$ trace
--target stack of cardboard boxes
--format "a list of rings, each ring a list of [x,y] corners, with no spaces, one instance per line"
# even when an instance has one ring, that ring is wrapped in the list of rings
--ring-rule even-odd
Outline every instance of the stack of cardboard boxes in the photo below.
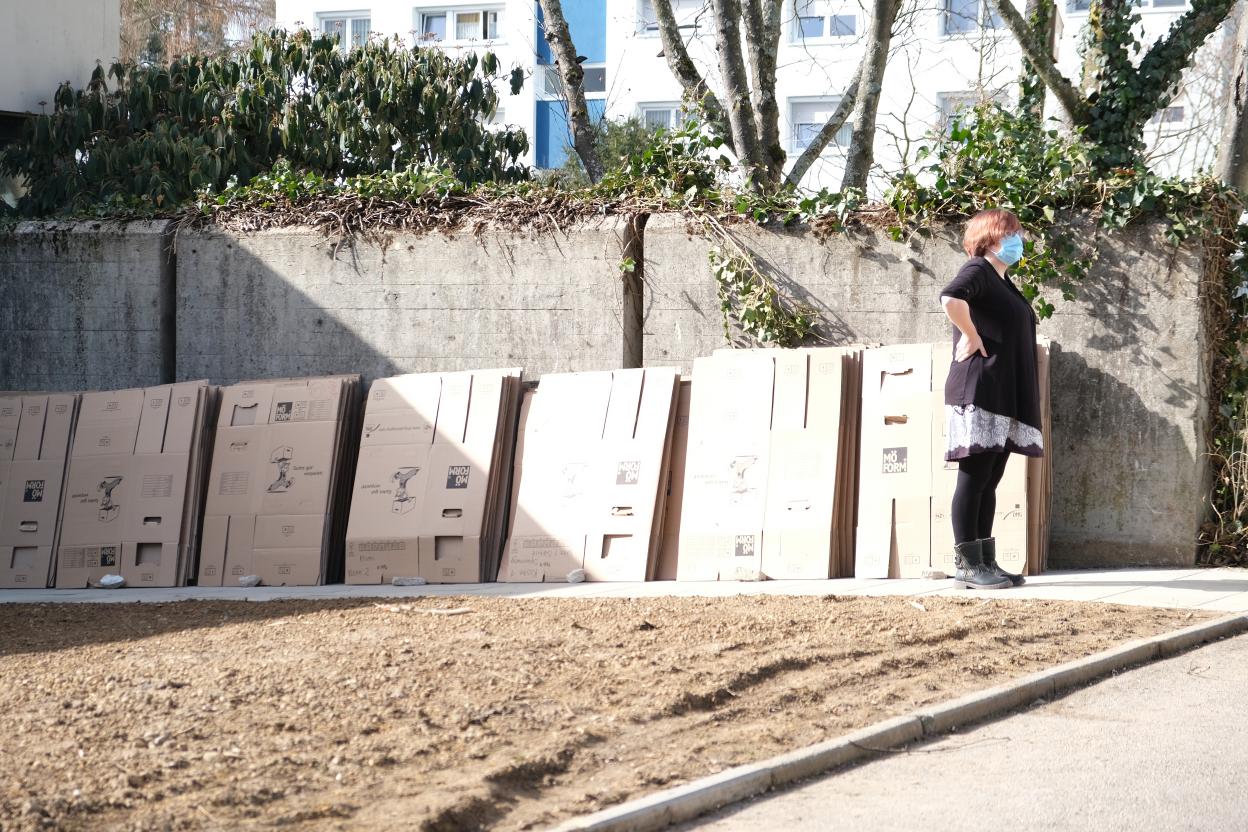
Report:
[[[207,495],[199,576],[199,585],[237,586],[241,577],[256,576],[266,585],[313,585],[341,580],[343,535],[359,422],[359,375],[242,383],[223,389]]]
[[[79,397],[75,394],[37,394],[0,398],[0,588],[44,588],[52,581],[55,551],[60,525],[64,477]]]
[[[353,584],[376,584],[407,577],[420,577],[433,584],[492,581],[499,567],[507,510],[507,500],[521,382],[519,368],[439,374],[413,374],[378,380],[372,384],[367,401],[347,532],[346,581]]]
[[[498,580],[516,582],[563,581],[576,570],[584,570],[586,580],[651,580],[657,568],[667,498],[672,429],[676,411],[679,375],[674,368],[649,368],[545,375],[536,391],[525,396],[515,462],[515,486],[510,535]]]
[[[694,367],[679,532],[676,577],[681,580],[698,580],[826,578],[843,573],[851,551],[857,417],[858,347],[786,350],[726,350],[696,361]]]
[[[107,574],[120,574],[129,586],[167,587],[185,585],[194,572],[203,483],[207,429],[217,389],[202,381],[140,389],[83,393],[67,478],[62,522],[56,557],[56,587],[85,587]]]
[[[863,366],[861,460],[855,576],[865,578],[917,578],[932,568],[951,575],[955,569],[950,507],[957,482],[958,464],[944,461],[946,438],[944,387],[950,364],[950,345],[914,344],[881,347],[865,352]],[[1047,459],[1033,461],[1012,453],[997,491],[996,514],[993,527],[998,562],[1006,571],[1032,573],[1041,569],[1044,535],[1039,530],[1042,521],[1047,529],[1048,481],[1029,473],[1046,471]],[[1040,389],[1042,411],[1048,412],[1047,342],[1037,345],[1037,357],[1043,366]],[[1048,446],[1047,418],[1044,439]]]

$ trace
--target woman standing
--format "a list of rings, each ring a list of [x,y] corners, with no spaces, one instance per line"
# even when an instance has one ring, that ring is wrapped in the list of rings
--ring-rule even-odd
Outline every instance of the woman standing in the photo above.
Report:
[[[1023,236],[1020,221],[1010,211],[996,209],[979,212],[967,223],[962,246],[970,258],[941,292],[941,302],[954,328],[953,358],[944,392],[948,442],[944,459],[960,463],[951,514],[955,541],[956,581],[961,587],[991,589],[1022,585],[1024,577],[1004,572],[996,562],[992,528],[996,505],[996,492],[1011,452],[1034,457],[1043,456],[1036,355],[1036,317],[1029,304],[1005,272],[1023,257]]]

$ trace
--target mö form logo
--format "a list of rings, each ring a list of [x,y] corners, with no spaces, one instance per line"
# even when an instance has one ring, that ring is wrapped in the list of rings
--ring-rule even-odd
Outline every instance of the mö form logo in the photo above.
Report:
[[[448,467],[447,482],[446,488],[451,489],[464,489],[468,487],[470,475],[470,465],[453,465]]]
[[[100,567],[117,565],[117,554],[116,547],[112,546],[101,547],[100,554]]]
[[[640,461],[619,461],[617,469],[617,485],[635,485],[639,483],[640,467]]]
[[[908,470],[908,448],[904,447],[897,448],[887,448],[883,449],[883,460],[882,473],[889,474],[906,473]]]
[[[27,503],[42,502],[44,498],[45,486],[45,480],[27,480],[25,483],[23,501]]]
[[[735,557],[753,557],[755,553],[755,537],[752,535],[738,535],[735,540]]]
[[[291,420],[293,409],[293,402],[278,402],[276,408],[275,417],[274,421],[279,422],[286,422]]]

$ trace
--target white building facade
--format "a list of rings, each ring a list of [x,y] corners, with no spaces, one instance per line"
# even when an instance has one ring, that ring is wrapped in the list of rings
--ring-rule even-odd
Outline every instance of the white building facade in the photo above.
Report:
[[[532,147],[525,162],[542,168],[560,167],[568,151],[568,131],[549,50],[541,36],[541,12],[534,0],[345,0],[277,0],[277,24],[339,32],[347,45],[368,36],[398,36],[406,43],[434,43],[450,51],[491,48],[506,69],[518,65],[531,77],[519,96],[501,88],[501,122],[526,130]],[[929,7],[907,7],[897,26],[877,118],[876,171],[871,190],[878,195],[886,176],[915,163],[918,151],[958,107],[984,98],[1015,101],[1022,62],[1020,49],[985,0],[927,0]],[[680,117],[681,88],[663,58],[651,0],[564,0],[563,7],[586,74],[586,94],[593,117],[623,118],[635,115],[654,125],[674,125]],[[791,164],[835,108],[859,61],[869,23],[869,7],[854,0],[786,0],[777,73],[782,138]],[[1218,58],[1229,40],[1217,34],[1205,48],[1175,102],[1150,125],[1150,143],[1167,156],[1156,165],[1164,172],[1188,172],[1210,164],[1217,133],[1216,117],[1229,62]],[[692,58],[714,90],[722,89],[713,40],[712,15],[706,0],[671,0]],[[1060,10],[1057,50],[1060,69],[1076,84],[1079,78],[1078,44],[1087,16],[1087,0],[1068,0]],[[1140,35],[1146,45],[1157,38],[1188,8],[1188,0],[1142,0]],[[849,130],[844,129],[803,179],[803,188],[839,187]]]

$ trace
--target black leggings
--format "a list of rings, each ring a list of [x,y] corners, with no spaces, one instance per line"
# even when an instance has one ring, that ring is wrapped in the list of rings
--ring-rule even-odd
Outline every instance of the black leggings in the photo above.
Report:
[[[951,510],[955,543],[970,542],[991,536],[996,504],[996,489],[1004,473],[1009,457],[1008,452],[981,452],[959,460],[959,472]]]

